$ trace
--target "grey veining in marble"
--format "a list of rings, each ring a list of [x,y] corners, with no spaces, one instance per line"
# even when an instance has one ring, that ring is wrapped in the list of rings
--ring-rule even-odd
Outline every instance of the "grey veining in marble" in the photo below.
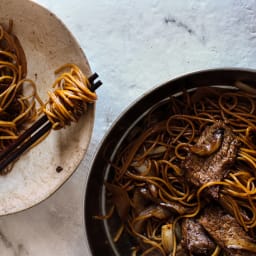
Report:
[[[182,74],[198,70],[219,67],[241,67],[254,69],[256,65],[256,0],[227,0],[223,1],[199,0],[166,1],[152,0],[75,0],[71,1],[65,0],[35,0],[39,3],[48,8],[60,18],[72,32],[85,52],[93,71],[97,72],[104,83],[103,87],[99,90],[94,131],[89,149],[83,161],[73,176],[52,196],[39,205],[20,213],[0,218],[0,255],[9,256],[50,256],[54,255],[69,256],[77,256],[90,255],[85,238],[83,214],[83,206],[86,180],[89,171],[89,167],[100,141],[113,122],[127,106],[154,86]]]

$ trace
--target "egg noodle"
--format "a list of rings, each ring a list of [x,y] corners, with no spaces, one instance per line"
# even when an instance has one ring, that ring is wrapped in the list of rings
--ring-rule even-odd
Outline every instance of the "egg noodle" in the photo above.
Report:
[[[113,236],[113,240],[118,242],[125,232],[132,237],[131,242],[131,255],[184,255],[179,253],[181,246],[181,221],[185,218],[198,217],[208,201],[205,192],[212,187],[219,186],[219,201],[251,237],[255,240],[256,222],[256,141],[255,133],[256,129],[256,95],[237,89],[224,89],[213,87],[205,87],[189,92],[185,91],[178,97],[171,96],[165,103],[159,103],[133,130],[118,150],[111,164],[111,179],[106,182],[106,187],[110,194],[113,207],[107,217],[110,221],[116,211],[123,223]],[[236,158],[227,175],[220,181],[210,181],[197,188],[186,180],[182,163],[188,153],[187,149],[195,144],[205,128],[214,124],[219,121],[224,122],[226,126],[230,127],[240,144]],[[223,255],[223,251],[220,246],[216,244],[216,248],[212,255]],[[255,243],[248,250],[241,245],[241,248],[256,253]],[[101,219],[101,215],[96,217]]]
[[[59,129],[64,127],[72,122],[77,121],[86,110],[88,103],[93,103],[97,98],[96,93],[90,91],[90,84],[87,78],[75,64],[66,64],[55,71],[58,76],[53,84],[54,91],[48,91],[49,97],[47,102],[43,103],[37,92],[37,88],[35,82],[27,77],[27,63],[24,51],[18,38],[12,33],[13,27],[13,23],[11,20],[7,29],[0,25],[0,152],[5,150],[23,131],[44,112],[52,123],[53,129]],[[2,174],[6,173],[12,168],[7,168],[0,172]]]

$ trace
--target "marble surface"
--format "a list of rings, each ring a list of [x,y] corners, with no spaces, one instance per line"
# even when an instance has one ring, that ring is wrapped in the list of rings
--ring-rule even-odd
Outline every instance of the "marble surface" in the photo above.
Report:
[[[52,196],[37,206],[22,212],[0,218],[0,255],[7,256],[49,256],[53,255],[70,256],[90,255],[87,245],[84,227],[83,211],[84,197],[86,182],[92,159],[102,138],[116,118],[136,99],[140,97],[152,87],[182,74],[198,70],[219,67],[231,67],[256,68],[256,1],[228,0],[223,1],[199,0],[164,1],[154,0],[77,0],[67,1],[37,0],[35,1],[49,9],[59,17],[72,32],[82,47],[90,63],[92,70],[97,72],[104,83],[103,87],[99,89],[94,131],[88,151],[74,175]]]

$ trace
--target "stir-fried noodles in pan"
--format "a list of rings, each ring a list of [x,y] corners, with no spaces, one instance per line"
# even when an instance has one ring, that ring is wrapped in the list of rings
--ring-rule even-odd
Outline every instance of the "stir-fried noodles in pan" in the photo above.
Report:
[[[178,96],[172,96],[155,106],[130,132],[117,151],[111,165],[111,177],[105,184],[113,206],[108,214],[99,218],[103,218],[109,221],[117,215],[121,221],[120,227],[113,236],[113,241],[118,242],[126,233],[131,239],[131,255],[256,255],[256,132],[256,95],[237,88],[228,87],[204,87],[189,91],[184,91]]]

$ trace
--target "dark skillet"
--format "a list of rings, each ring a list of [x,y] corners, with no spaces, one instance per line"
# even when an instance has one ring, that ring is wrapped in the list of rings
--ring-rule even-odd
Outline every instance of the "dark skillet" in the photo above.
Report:
[[[172,95],[179,92],[183,89],[189,89],[203,86],[222,85],[232,86],[236,80],[251,82],[256,81],[256,74],[253,70],[231,69],[214,69],[187,74],[169,81],[155,88],[144,95],[130,106],[114,123],[105,136],[94,158],[87,183],[84,208],[86,234],[88,242],[92,255],[96,256],[107,255],[119,255],[121,256],[130,255],[130,249],[132,242],[128,237],[124,237],[117,243],[112,242],[110,233],[119,225],[118,219],[110,222],[95,219],[93,216],[102,215],[106,214],[106,204],[107,206],[105,191],[103,184],[110,176],[109,167],[107,160],[112,159],[117,149],[129,130],[144,116],[147,111],[160,101],[164,100],[168,96]]]

